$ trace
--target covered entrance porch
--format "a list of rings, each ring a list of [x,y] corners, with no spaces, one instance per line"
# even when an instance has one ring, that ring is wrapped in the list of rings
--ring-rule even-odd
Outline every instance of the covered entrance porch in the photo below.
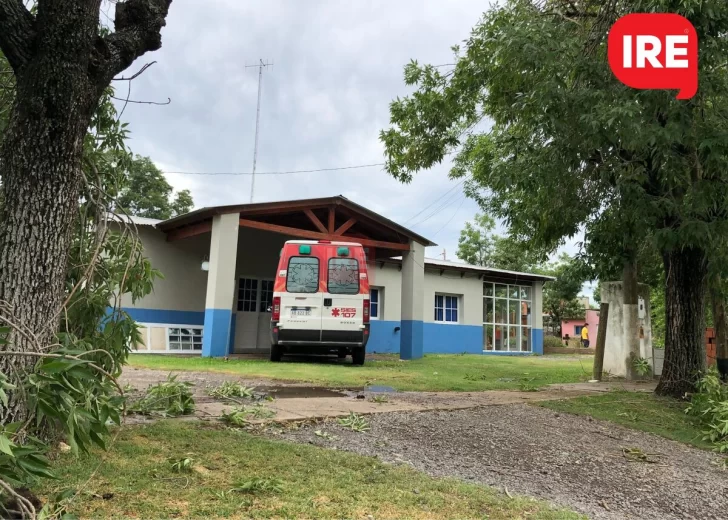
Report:
[[[423,292],[425,247],[434,244],[391,221],[341,196],[328,198],[204,208],[161,223],[156,227],[165,233],[167,242],[198,240],[210,244],[205,260],[207,272],[202,356],[218,357],[241,353],[268,353],[270,346],[268,336],[273,289],[280,250],[286,240],[296,239],[356,241],[365,247],[369,269],[374,269],[375,261],[401,256],[401,314],[400,355],[403,359],[420,358],[423,352]]]

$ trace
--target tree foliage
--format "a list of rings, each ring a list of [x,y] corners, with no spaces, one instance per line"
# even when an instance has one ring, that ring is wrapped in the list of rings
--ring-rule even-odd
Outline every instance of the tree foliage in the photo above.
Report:
[[[543,268],[545,255],[539,251],[535,251],[527,244],[511,236],[501,236],[495,233],[495,221],[487,215],[481,214],[476,214],[473,222],[466,222],[464,228],[461,232],[458,244],[457,256],[466,262],[475,265],[522,272],[534,272]]]
[[[636,258],[641,241],[652,241],[670,275],[666,280],[666,360],[659,392],[676,396],[694,388],[696,373],[705,368],[701,342],[708,249],[715,237],[726,235],[728,192],[728,104],[728,70],[724,64],[728,49],[728,4],[718,0],[649,0],[598,2],[508,0],[487,12],[461,50],[457,49],[453,71],[412,62],[405,69],[405,82],[416,87],[415,93],[391,104],[392,127],[382,132],[389,172],[407,183],[416,171],[434,165],[459,146],[451,176],[467,178],[466,190],[487,213],[506,222],[514,235],[550,249],[583,231],[585,257],[600,271],[615,270]],[[606,57],[606,36],[613,21],[630,12],[675,12],[686,16],[696,28],[700,43],[700,92],[688,102],[675,99],[672,91],[638,91],[622,85],[612,76]],[[487,117],[493,122],[490,131],[479,131],[478,123]]]
[[[117,206],[127,211],[132,215],[149,218],[165,220],[191,211],[194,205],[191,193],[186,189],[173,194],[173,189],[162,172],[149,157],[135,155],[130,160],[126,169],[124,181],[117,200]]]

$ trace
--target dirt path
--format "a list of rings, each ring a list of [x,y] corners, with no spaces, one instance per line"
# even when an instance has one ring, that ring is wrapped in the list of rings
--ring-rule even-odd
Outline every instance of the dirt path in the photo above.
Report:
[[[436,476],[452,476],[547,500],[583,513],[594,519],[701,519],[723,519],[728,509],[728,481],[726,473],[713,464],[715,455],[652,435],[627,429],[608,423],[525,405],[503,405],[464,410],[381,414],[369,417],[371,429],[368,433],[354,433],[331,421],[323,429],[338,438],[334,442],[314,435],[314,429],[322,429],[322,425],[286,432],[281,436],[292,441],[346,450],[377,457],[387,462],[407,464]],[[630,462],[622,455],[622,448],[639,448],[645,452],[662,454],[659,463]]]
[[[276,420],[294,420],[345,415],[352,411],[369,416],[371,431],[358,434],[342,428],[334,421],[293,429],[284,429],[276,438],[357,452],[397,464],[407,464],[436,476],[452,476],[547,500],[583,513],[594,519],[692,519],[701,520],[725,518],[728,510],[728,480],[726,472],[714,465],[715,455],[649,434],[631,430],[609,423],[561,413],[523,404],[532,401],[573,397],[617,388],[650,391],[650,385],[600,384],[557,385],[537,392],[494,391],[457,393],[429,392],[411,392],[387,394],[388,403],[375,403],[370,400],[376,393],[322,389],[303,384],[244,379],[228,374],[201,372],[179,372],[177,377],[194,383],[199,417],[216,417],[232,404],[211,399],[204,388],[230,379],[269,391],[278,398],[264,405],[277,411]],[[125,370],[122,380],[140,390],[167,377],[167,372],[144,369]],[[659,454],[657,463],[632,462],[623,456],[622,448],[640,448],[644,453]],[[313,434],[322,429],[337,437],[332,441]]]

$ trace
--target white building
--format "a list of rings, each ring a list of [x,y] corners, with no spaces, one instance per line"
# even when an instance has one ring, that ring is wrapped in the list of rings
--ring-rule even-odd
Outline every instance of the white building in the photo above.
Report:
[[[133,305],[122,306],[142,327],[143,344],[137,346],[139,352],[162,353],[200,353],[204,356],[223,356],[233,353],[267,352],[269,348],[269,313],[279,253],[285,240],[298,238],[360,242],[366,249],[371,290],[371,330],[367,352],[398,353],[405,359],[421,357],[423,353],[472,353],[518,355],[543,353],[542,284],[552,278],[540,275],[506,271],[424,258],[425,247],[436,245],[423,237],[339,195],[329,198],[205,208],[162,222],[149,219],[135,219],[146,255],[165,278],[156,281],[154,292]]]

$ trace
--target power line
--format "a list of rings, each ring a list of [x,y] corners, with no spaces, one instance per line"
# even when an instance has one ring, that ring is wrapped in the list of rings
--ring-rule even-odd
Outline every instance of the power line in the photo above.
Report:
[[[416,223],[409,225],[413,227],[420,225],[427,221],[431,218],[460,200],[460,199],[465,197],[464,193],[457,192],[452,195],[455,195],[447,198],[443,203],[438,206],[424,218]]]
[[[421,214],[431,208],[435,204],[455,189],[462,185],[466,181],[462,179],[459,183],[452,187],[439,197],[424,207],[424,208],[404,222],[405,226],[409,222],[413,220]]]
[[[463,194],[463,197],[460,204],[455,211],[449,220],[439,229],[432,236],[433,238],[439,234],[446,226],[450,224],[450,223],[461,209],[466,199],[466,198]]]
[[[346,170],[368,168],[373,167],[384,166],[386,163],[371,163],[373,164],[368,164],[348,166],[305,170],[280,171],[260,172],[210,172],[188,171],[164,171],[163,173],[171,174],[192,175],[229,175],[233,176],[252,175],[282,175],[304,173],[309,173]]]

